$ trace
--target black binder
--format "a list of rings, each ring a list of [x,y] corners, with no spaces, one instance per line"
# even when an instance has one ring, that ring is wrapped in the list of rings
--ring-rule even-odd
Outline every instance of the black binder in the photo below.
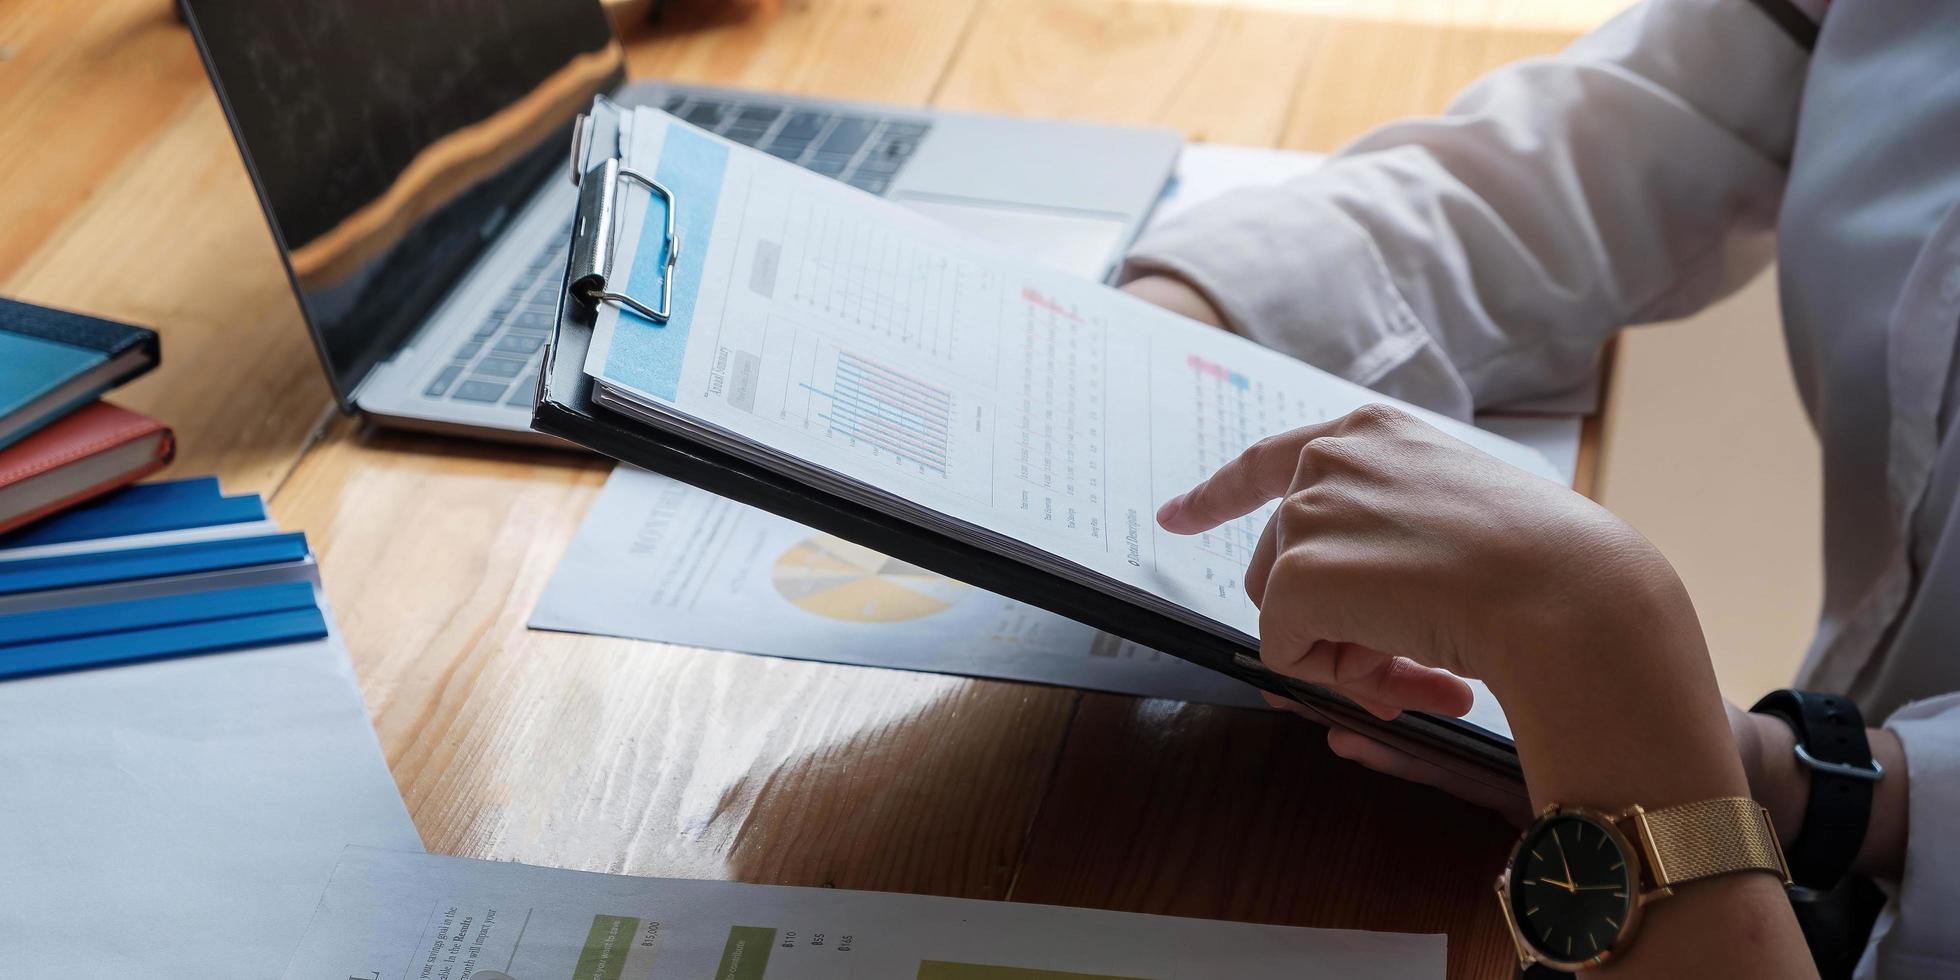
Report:
[[[1329,689],[1281,677],[1260,665],[1257,652],[1204,630],[919,525],[907,519],[806,486],[782,474],[611,411],[593,402],[594,382],[583,370],[600,298],[614,298],[606,292],[604,258],[611,252],[618,111],[602,101],[576,126],[571,169],[581,188],[580,214],[574,222],[572,255],[555,325],[545,356],[531,425],[539,431],[780,516],[1235,677],[1298,702],[1329,724],[1351,728],[1483,783],[1523,796],[1522,775],[1512,741],[1458,719],[1408,712],[1394,722],[1384,722]]]

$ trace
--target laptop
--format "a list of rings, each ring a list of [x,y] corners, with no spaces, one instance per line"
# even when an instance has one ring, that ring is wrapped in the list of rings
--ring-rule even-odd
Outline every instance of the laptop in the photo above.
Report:
[[[263,207],[340,407],[392,425],[524,441],[547,440],[529,429],[536,374],[563,282],[576,193],[567,165],[573,120],[601,93],[624,105],[655,105],[697,125],[1089,277],[1108,276],[1167,184],[1182,144],[1174,132],[988,116],[625,80],[623,50],[598,0],[509,0],[440,4],[353,0],[180,0]]]

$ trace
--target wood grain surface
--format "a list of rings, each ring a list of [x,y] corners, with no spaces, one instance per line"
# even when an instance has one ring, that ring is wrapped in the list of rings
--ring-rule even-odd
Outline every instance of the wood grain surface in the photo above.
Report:
[[[217,472],[233,491],[273,491],[290,471],[310,436],[325,419],[332,400],[261,212],[188,34],[161,0],[83,4],[7,1],[0,4],[0,294],[153,326],[163,337],[163,368],[117,392],[115,401],[165,420],[179,432],[178,473]]]
[[[280,522],[310,532],[386,756],[428,846],[440,852],[585,869],[1010,899],[1302,925],[1448,933],[1451,977],[1508,977],[1508,949],[1487,887],[1511,832],[1489,814],[1332,758],[1318,730],[1289,716],[526,630],[523,621],[607,471],[602,461],[568,453],[373,430],[331,414],[331,401],[252,192],[187,35],[163,0],[0,0],[0,293],[150,324],[164,332],[165,367],[116,398],[174,424],[184,447],[175,473],[218,472],[229,489],[268,492]],[[1211,0],[791,0],[726,6],[694,0],[654,29],[628,30],[628,61],[635,75],[973,110],[1169,126],[1194,138],[1325,150],[1401,113],[1436,109],[1474,75],[1510,59],[1553,50],[1621,5],[1617,1]]]

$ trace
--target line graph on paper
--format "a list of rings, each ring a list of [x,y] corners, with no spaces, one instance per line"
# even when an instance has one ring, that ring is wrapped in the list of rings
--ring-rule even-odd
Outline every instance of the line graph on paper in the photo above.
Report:
[[[958,467],[953,439],[954,397],[947,389],[887,364],[834,346],[815,334],[799,333],[791,355],[789,382],[779,420],[843,448],[864,454],[909,475],[946,481]]]
[[[1324,419],[1325,414],[1308,403],[1216,361],[1194,354],[1185,357],[1195,441],[1190,484],[1204,480],[1261,438]],[[1240,583],[1264,529],[1277,507],[1276,503],[1196,536],[1195,547],[1208,558],[1205,576],[1222,597],[1246,600]]]

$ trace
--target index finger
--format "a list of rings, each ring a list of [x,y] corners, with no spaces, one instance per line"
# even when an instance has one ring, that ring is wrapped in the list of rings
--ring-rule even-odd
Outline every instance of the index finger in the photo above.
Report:
[[[1157,516],[1160,525],[1173,533],[1192,534],[1205,531],[1254,511],[1287,492],[1297,472],[1302,449],[1313,439],[1329,433],[1338,420],[1301,427],[1253,444],[1192,489],[1162,505]]]

